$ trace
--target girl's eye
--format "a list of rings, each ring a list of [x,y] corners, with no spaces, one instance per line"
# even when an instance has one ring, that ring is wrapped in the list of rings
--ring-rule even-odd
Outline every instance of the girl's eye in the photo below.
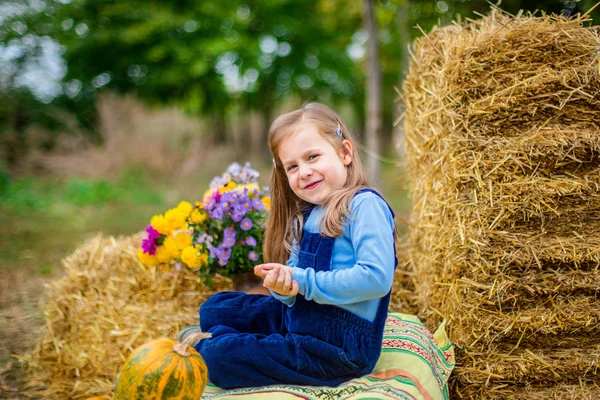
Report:
[[[287,171],[289,172],[290,171],[296,167],[296,165],[291,165],[287,167]]]
[[[319,156],[316,154],[312,154],[314,155],[310,155],[308,158],[309,162],[311,160],[313,160]]]

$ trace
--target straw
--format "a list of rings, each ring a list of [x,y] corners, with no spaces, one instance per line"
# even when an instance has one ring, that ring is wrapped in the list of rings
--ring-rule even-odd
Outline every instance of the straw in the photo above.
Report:
[[[570,380],[585,377],[580,398],[584,398],[590,382],[597,378],[600,314],[599,292],[600,243],[600,28],[588,25],[584,17],[570,19],[556,16],[509,15],[496,8],[481,19],[436,28],[413,44],[411,66],[403,86],[406,160],[413,206],[411,213],[407,263],[404,269],[415,279],[414,297],[420,314],[431,329],[446,318],[451,341],[459,347],[455,372],[455,396],[477,397],[506,386],[527,385],[557,399],[562,390],[552,391],[540,383],[563,382],[573,391],[578,391]]]
[[[138,235],[133,237],[117,238],[97,236],[78,247],[75,252],[64,260],[65,277],[47,285],[45,305],[43,309],[45,324],[39,344],[29,357],[27,376],[29,394],[44,398],[77,399],[106,394],[114,390],[117,374],[127,357],[136,347],[161,337],[175,338],[179,329],[184,326],[198,323],[197,318],[199,305],[213,293],[230,287],[231,281],[217,277],[214,287],[208,289],[198,282],[194,273],[186,269],[162,271],[144,266],[137,260],[136,253],[141,240]]]

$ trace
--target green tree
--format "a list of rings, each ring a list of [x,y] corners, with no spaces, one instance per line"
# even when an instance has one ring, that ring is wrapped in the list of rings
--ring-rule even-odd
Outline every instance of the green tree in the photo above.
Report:
[[[267,123],[272,119],[276,105],[290,98],[321,101],[334,105],[350,104],[359,127],[365,123],[366,32],[362,23],[362,3],[339,0],[233,0],[224,4],[215,0],[134,0],[127,2],[108,0],[29,0],[28,5],[20,14],[7,17],[0,15],[0,42],[5,48],[13,41],[43,38],[65,46],[64,58],[68,67],[63,83],[65,92],[48,105],[42,104],[40,111],[60,107],[75,112],[83,126],[94,127],[94,98],[97,90],[108,88],[124,93],[135,93],[140,98],[152,104],[178,104],[192,114],[212,116],[217,140],[225,141],[226,115],[234,110],[259,111]],[[491,5],[483,0],[412,0],[378,0],[374,5],[382,76],[383,148],[389,148],[393,123],[397,116],[396,92],[406,68],[407,52],[405,43],[422,34],[417,25],[427,33],[435,23],[448,23],[459,14],[465,17],[476,17],[475,12],[486,13]],[[521,0],[508,0],[501,6],[514,14],[521,8],[560,12],[565,6],[563,2],[546,0],[525,3]],[[9,111],[4,105],[0,122],[7,126],[19,126],[15,111],[33,108],[27,104]],[[17,96],[16,92],[7,93],[14,85],[14,78],[2,78],[1,96]],[[590,9],[594,0],[585,0],[573,3],[581,10]],[[20,61],[15,59],[6,65],[9,70],[18,71]],[[23,55],[24,59],[36,56],[33,50]],[[24,120],[44,119],[36,115]],[[600,8],[590,14],[596,19]],[[23,5],[15,0],[10,4]]]
[[[44,26],[46,33],[64,45],[68,71],[65,81],[68,95],[76,101],[92,98],[97,90],[109,87],[123,93],[136,93],[138,97],[152,103],[181,105],[192,114],[212,115],[222,135],[227,109],[234,103],[247,110],[260,110],[268,122],[276,103],[295,95],[308,99],[334,102],[354,97],[363,78],[345,50],[356,28],[339,18],[326,24],[321,23],[320,15],[337,13],[317,1],[267,0],[245,2],[237,0],[228,2],[226,7],[214,0],[145,1],[117,2],[106,0],[76,0],[69,2],[54,0],[48,2],[43,10],[25,21],[28,28]]]

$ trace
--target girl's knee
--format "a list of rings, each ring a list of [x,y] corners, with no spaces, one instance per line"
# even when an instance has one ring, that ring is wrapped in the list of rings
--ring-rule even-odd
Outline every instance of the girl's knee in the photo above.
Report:
[[[227,314],[229,313],[223,311],[226,308],[235,307],[235,300],[237,293],[235,292],[220,292],[210,297],[200,306],[199,315],[201,329],[205,331],[209,330],[212,326],[221,325],[228,318]]]

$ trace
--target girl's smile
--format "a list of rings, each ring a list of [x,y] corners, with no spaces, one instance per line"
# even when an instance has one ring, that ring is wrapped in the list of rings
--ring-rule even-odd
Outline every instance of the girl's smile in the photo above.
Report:
[[[320,134],[313,124],[306,122],[299,125],[295,131],[283,140],[279,148],[279,157],[283,165],[291,189],[300,198],[312,204],[320,204],[336,191],[345,185],[347,178],[347,167],[352,161],[352,144],[347,140],[339,139],[339,150],[326,138]]]
[[[312,183],[311,183],[305,186],[305,189],[312,189],[316,187],[321,181],[317,181]]]

